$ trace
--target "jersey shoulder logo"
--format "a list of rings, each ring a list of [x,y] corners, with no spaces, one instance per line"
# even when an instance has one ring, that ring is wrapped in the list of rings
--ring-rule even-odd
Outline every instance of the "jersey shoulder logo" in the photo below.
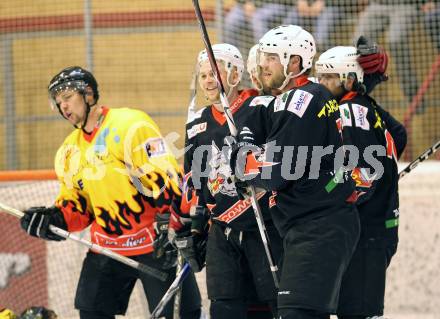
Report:
[[[356,127],[358,127],[364,130],[370,130],[370,123],[369,123],[367,118],[368,108],[364,106],[357,104],[352,104],[352,106],[355,122]]]
[[[199,134],[206,131],[207,127],[207,122],[203,122],[201,123],[193,125],[189,130],[188,128],[187,133],[189,139],[190,139]]]
[[[299,117],[301,118],[304,114],[308,107],[314,95],[311,93],[303,90],[297,89],[294,93],[287,108],[287,110],[295,114]]]
[[[145,147],[148,157],[152,158],[164,155],[167,153],[166,147],[165,143],[163,139],[159,137],[155,138],[149,138],[146,142]]]
[[[288,91],[277,96],[274,102],[274,112],[282,111],[286,109],[286,103],[288,99],[289,95],[291,91]]]
[[[275,98],[274,96],[258,96],[254,98],[253,98],[249,105],[250,107],[260,105],[267,107]]]
[[[352,120],[349,105],[347,104],[343,104],[339,106],[340,116],[342,121],[342,125],[343,127],[352,126]]]

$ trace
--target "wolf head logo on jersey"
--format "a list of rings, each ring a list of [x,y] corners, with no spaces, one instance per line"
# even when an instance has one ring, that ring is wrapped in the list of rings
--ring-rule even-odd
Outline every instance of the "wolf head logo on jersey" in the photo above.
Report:
[[[212,143],[212,153],[211,158],[209,162],[210,170],[208,180],[208,187],[212,195],[214,196],[219,193],[229,196],[237,196],[235,185],[232,181],[231,177],[233,172],[228,164],[228,159],[227,152],[231,150],[229,147],[225,147],[220,151],[213,141]]]

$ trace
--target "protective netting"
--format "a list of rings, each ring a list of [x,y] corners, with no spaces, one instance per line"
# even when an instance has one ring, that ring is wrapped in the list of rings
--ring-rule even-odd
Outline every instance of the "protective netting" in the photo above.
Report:
[[[0,240],[1,244],[0,255],[0,307],[6,307],[19,313],[27,307],[44,305],[54,310],[60,318],[78,318],[78,314],[73,305],[77,283],[80,273],[82,263],[87,249],[75,242],[69,240],[61,242],[47,242],[29,237],[21,229],[17,218],[1,213],[0,220]],[[20,182],[0,183],[0,202],[14,208],[23,209],[33,206],[40,206],[51,205],[58,191],[58,181],[31,181],[29,182]],[[146,318],[148,311],[148,306],[141,286],[137,285],[130,301],[129,309],[127,313],[128,318]],[[88,231],[86,229],[82,234],[83,238],[88,238]]]
[[[66,66],[80,65],[92,70],[98,80],[101,96],[100,104],[112,107],[132,107],[145,110],[157,121],[163,134],[177,131],[176,147],[182,147],[191,78],[197,54],[203,47],[191,0],[141,0],[119,1],[75,0],[64,1],[46,0],[2,0],[0,6],[0,166],[0,170],[52,168],[55,152],[72,127],[48,107],[46,88],[52,76]],[[440,76],[439,1],[418,0],[322,1],[268,0],[264,1],[200,0],[212,43],[227,42],[238,46],[245,58],[249,49],[269,27],[282,23],[298,23],[314,34],[320,53],[333,45],[352,45],[359,34],[367,35],[385,47],[390,55],[389,80],[378,87],[373,94],[377,101],[405,124],[409,133],[408,149],[405,153],[407,161],[415,157],[440,138]],[[430,164],[416,170],[403,180],[401,193],[402,211],[401,245],[393,262],[389,278],[387,306],[391,313],[398,313],[401,319],[407,314],[420,313],[426,318],[439,318],[440,301],[438,265],[440,255],[438,247],[439,238],[438,187],[435,182],[440,176],[438,165]],[[15,217],[0,215],[0,306],[9,306],[17,311],[32,304],[45,302],[64,318],[76,318],[73,299],[84,250],[73,243],[46,243],[28,238],[20,229]],[[56,193],[56,182],[0,183],[0,200],[16,208],[50,204]],[[147,310],[139,288],[131,301],[128,318],[144,317]],[[207,101],[198,93],[197,107]],[[244,86],[249,85],[249,79],[245,73]]]
[[[440,269],[438,265],[440,258],[440,211],[440,189],[437,184],[440,177],[440,164],[436,162],[421,163],[416,169],[404,177],[400,183],[400,241],[398,250],[392,261],[387,279],[386,312],[392,318],[425,319],[440,318]],[[0,212],[0,305],[14,310],[18,312],[31,305],[45,305],[53,309],[63,319],[78,318],[73,302],[82,261],[85,255],[85,249],[74,242],[69,241],[57,242],[47,242],[29,237],[21,229],[17,218]],[[28,182],[0,182],[0,202],[19,209],[24,209],[31,206],[50,205],[56,195],[58,187],[56,181],[32,181]],[[148,313],[148,308],[142,289],[138,286],[131,297],[127,318],[145,318]],[[197,276],[203,297],[204,308],[207,309],[206,285],[203,272]],[[83,235],[87,236],[87,229]]]
[[[1,68],[0,87],[0,169],[27,169],[52,168],[53,156],[58,146],[72,128],[59,115],[48,108],[46,88],[51,77],[66,66],[80,65],[93,70],[99,83],[101,94],[101,104],[113,107],[133,107],[145,110],[157,120],[164,133],[176,132],[183,136],[191,75],[197,54],[203,47],[191,0],[143,0],[119,1],[74,0],[66,1],[44,0],[3,0],[1,4],[0,16]],[[239,46],[245,58],[249,49],[267,29],[280,23],[298,23],[314,34],[320,53],[331,46],[353,44],[358,34],[364,34],[384,45],[390,54],[389,81],[377,88],[374,95],[382,106],[394,113],[410,130],[410,142],[406,157],[410,159],[438,139],[440,123],[438,108],[440,98],[439,61],[439,1],[419,1],[373,0],[369,1],[321,0],[312,1],[276,0],[259,1],[200,0],[212,43],[223,41]],[[183,146],[182,137],[176,141],[177,146]],[[250,84],[246,75],[244,85]],[[206,101],[201,98],[198,102],[202,104]]]

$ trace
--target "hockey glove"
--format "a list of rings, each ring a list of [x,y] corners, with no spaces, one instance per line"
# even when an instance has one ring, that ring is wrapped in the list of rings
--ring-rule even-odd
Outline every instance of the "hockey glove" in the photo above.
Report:
[[[154,259],[160,260],[162,269],[169,269],[177,265],[177,251],[171,243],[168,238],[168,230],[170,217],[170,213],[163,213],[161,214],[156,214],[155,219],[153,225],[155,232],[156,237],[153,243],[153,255],[152,255]]]
[[[388,56],[386,52],[382,47],[378,47],[376,43],[373,42],[369,39],[363,36],[360,36],[357,42],[356,48],[357,46],[359,56],[358,61],[364,72],[364,80],[363,82],[366,88],[366,92],[369,93],[373,90],[376,85],[384,81],[388,81],[388,76],[386,72],[388,64]]]
[[[256,165],[255,157],[262,153],[260,148],[254,144],[254,137],[252,132],[246,127],[238,134],[238,142],[231,145],[230,162],[230,166],[232,170],[235,184],[238,196],[242,201],[250,197],[249,189],[246,180],[252,178],[252,174],[259,173],[258,167],[252,167]]]
[[[168,238],[169,242],[173,243],[175,238],[179,233],[188,232],[191,227],[191,219],[189,214],[183,214],[175,201],[174,200],[170,208],[171,215],[170,215],[168,227]]]
[[[191,235],[184,237],[176,237],[174,242],[183,258],[189,263],[191,267],[194,272],[200,272],[205,265],[206,253],[207,233],[205,232],[201,234],[195,233]]]
[[[194,234],[202,234],[208,231],[209,212],[208,211],[205,207],[198,205],[196,206],[192,206],[190,211],[191,221],[191,233]]]
[[[20,219],[21,226],[29,235],[40,238],[48,240],[60,241],[66,239],[51,232],[49,228],[50,225],[60,228],[67,231],[67,225],[65,221],[64,217],[61,211],[58,207],[53,206],[54,207],[33,207],[23,212],[26,214]]]

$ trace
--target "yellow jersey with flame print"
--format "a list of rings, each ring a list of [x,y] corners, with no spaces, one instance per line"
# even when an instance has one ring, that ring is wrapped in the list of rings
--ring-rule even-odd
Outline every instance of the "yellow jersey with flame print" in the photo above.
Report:
[[[55,170],[61,185],[56,204],[63,212],[69,231],[79,231],[91,225],[91,238],[92,242],[127,256],[148,253],[153,250],[152,245],[154,238],[153,223],[155,214],[168,211],[173,199],[179,199],[181,195],[180,189],[181,171],[158,127],[148,115],[140,111],[126,108],[116,109],[104,108],[103,117],[98,121],[98,125],[90,135],[85,134],[81,129],[77,129],[68,136],[56,154],[55,163]]]

